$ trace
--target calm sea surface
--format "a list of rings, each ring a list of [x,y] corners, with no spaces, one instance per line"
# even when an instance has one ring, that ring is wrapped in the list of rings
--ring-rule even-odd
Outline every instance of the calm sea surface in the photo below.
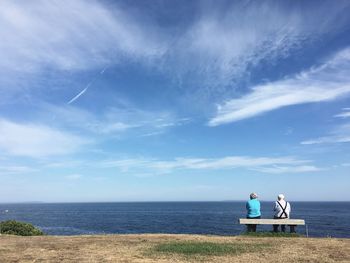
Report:
[[[112,233],[182,233],[201,234],[234,235],[241,233],[246,228],[237,223],[238,218],[245,217],[245,202],[141,202],[139,203],[72,203],[38,204],[0,204],[0,221],[12,219],[31,223],[37,226],[47,234],[54,235],[68,235]],[[292,218],[305,219],[308,226],[309,235],[316,237],[350,237],[350,202],[291,202],[292,208]],[[262,218],[273,218],[272,210],[273,202],[262,202]],[[272,226],[258,226],[259,230],[270,230]],[[297,230],[300,233],[305,233],[305,226],[299,226]]]

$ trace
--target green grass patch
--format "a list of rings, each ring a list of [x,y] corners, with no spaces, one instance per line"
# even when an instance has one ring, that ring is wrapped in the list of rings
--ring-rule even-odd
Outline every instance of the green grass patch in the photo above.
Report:
[[[246,232],[241,235],[255,237],[302,237],[304,236],[296,233],[294,233],[274,232]]]
[[[186,242],[173,242],[160,244],[155,246],[152,250],[157,253],[168,254],[178,254],[186,256],[217,256],[232,255],[236,255],[244,253],[251,253],[258,252],[267,248],[271,246],[270,244],[259,243],[255,244],[235,243],[224,243],[204,242],[188,241]]]

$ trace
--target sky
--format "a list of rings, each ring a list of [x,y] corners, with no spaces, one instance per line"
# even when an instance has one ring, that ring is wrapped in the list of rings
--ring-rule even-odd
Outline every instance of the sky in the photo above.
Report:
[[[333,1],[172,1],[50,0],[32,1],[6,0],[0,2],[0,202],[33,202],[197,201],[246,200],[251,192],[257,192],[261,200],[274,200],[279,193],[284,193],[287,200],[304,201],[350,201],[350,15],[350,1]]]

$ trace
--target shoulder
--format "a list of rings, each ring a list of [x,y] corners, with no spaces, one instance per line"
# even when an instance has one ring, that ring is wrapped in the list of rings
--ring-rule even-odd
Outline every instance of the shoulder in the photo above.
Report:
[[[255,204],[259,205],[260,203],[260,201],[256,199],[254,199],[254,204]]]

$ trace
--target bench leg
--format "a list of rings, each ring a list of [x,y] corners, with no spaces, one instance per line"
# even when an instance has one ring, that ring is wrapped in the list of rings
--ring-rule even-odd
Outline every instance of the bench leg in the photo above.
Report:
[[[256,232],[257,225],[248,224],[247,226],[246,224],[247,228],[247,232]]]
[[[290,233],[296,233],[296,229],[295,231],[296,225],[290,225]]]
[[[283,232],[283,234],[286,230],[286,226],[285,225],[281,225],[281,232]]]
[[[256,233],[257,225],[252,225],[252,229],[254,233],[255,231]]]

